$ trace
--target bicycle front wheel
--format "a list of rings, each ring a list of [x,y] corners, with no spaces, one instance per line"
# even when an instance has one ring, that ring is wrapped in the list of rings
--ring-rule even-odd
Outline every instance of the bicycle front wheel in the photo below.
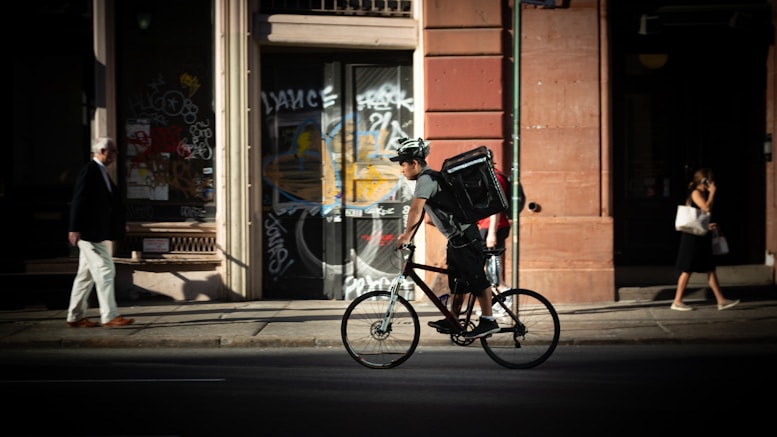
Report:
[[[398,296],[396,303],[390,310],[389,306],[391,295],[390,291],[373,291],[356,298],[346,309],[341,322],[341,335],[344,346],[351,357],[364,366],[377,369],[395,367],[407,360],[417,347],[420,337],[420,326],[418,316],[414,309],[405,298]]]
[[[558,343],[560,334],[560,324],[557,312],[550,302],[545,297],[534,291],[523,289],[512,289],[501,293],[509,312],[504,310],[500,303],[494,302],[494,312],[501,331],[480,339],[485,352],[495,361],[506,368],[521,369],[532,368],[546,361],[554,351]],[[504,311],[503,316],[498,309]]]

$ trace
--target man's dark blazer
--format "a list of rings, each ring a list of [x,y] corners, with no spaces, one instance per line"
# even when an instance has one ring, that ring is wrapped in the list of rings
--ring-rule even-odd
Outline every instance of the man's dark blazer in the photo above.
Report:
[[[116,185],[111,180],[112,192],[108,189],[99,164],[93,159],[81,169],[75,183],[70,212],[69,232],[80,232],[80,238],[87,241],[94,242],[109,240],[119,240],[125,236],[126,213],[122,197]]]

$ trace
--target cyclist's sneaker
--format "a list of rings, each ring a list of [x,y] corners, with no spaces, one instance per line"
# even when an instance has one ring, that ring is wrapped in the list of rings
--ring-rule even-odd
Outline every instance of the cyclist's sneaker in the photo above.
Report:
[[[439,331],[443,333],[450,333],[454,330],[451,324],[448,319],[440,319],[442,320],[432,321],[428,322],[428,326],[435,328]]]
[[[473,331],[465,333],[465,338],[470,339],[482,338],[488,335],[499,331],[500,329],[496,321],[483,318],[481,318],[477,327],[472,330]]]

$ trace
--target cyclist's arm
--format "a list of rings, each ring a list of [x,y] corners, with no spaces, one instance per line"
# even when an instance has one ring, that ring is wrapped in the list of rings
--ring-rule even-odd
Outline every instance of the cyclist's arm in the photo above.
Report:
[[[409,243],[415,228],[418,225],[423,213],[423,208],[426,202],[426,199],[417,197],[412,200],[407,219],[407,228],[404,233],[400,234],[397,238],[396,247],[399,248],[405,243]]]

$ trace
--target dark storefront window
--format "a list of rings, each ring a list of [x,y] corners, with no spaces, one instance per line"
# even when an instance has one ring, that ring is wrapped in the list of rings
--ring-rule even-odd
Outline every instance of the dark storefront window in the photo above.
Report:
[[[3,157],[0,169],[0,224],[21,238],[0,259],[0,271],[25,271],[25,260],[66,257],[74,253],[67,240],[69,208],[74,181],[82,165],[90,159],[91,118],[96,104],[94,94],[95,84],[91,2],[87,0],[64,1],[22,2],[14,5],[13,18],[23,24],[12,32],[13,36],[7,45],[12,75],[8,93],[12,96],[11,110],[10,139],[2,143]],[[43,44],[38,37],[42,30],[47,37]]]
[[[215,214],[214,190],[215,146],[215,121],[213,107],[214,84],[212,0],[167,0],[151,1],[116,2],[117,40],[117,65],[118,125],[123,185],[126,189],[129,221],[153,221],[178,222],[183,221],[213,221]]]

